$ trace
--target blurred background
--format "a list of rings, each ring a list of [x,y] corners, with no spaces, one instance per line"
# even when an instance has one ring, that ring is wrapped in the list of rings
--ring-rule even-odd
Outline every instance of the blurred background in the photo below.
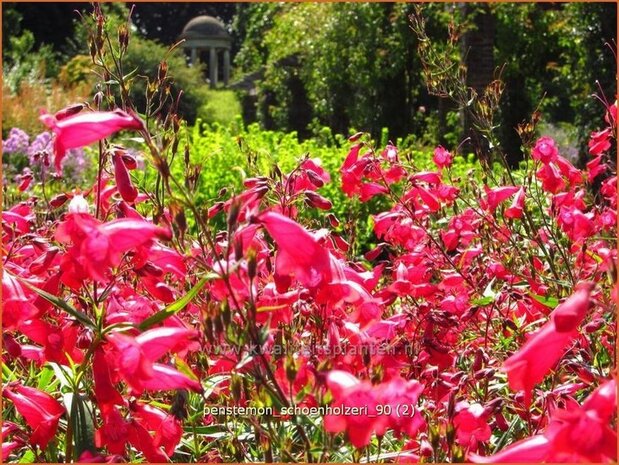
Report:
[[[408,21],[415,5],[398,3],[140,3],[134,4],[112,3],[102,5],[111,22],[125,23],[131,8],[131,42],[126,57],[127,72],[135,71],[137,76],[155,76],[161,58],[166,56],[176,87],[183,90],[182,113],[190,125],[197,120],[228,125],[241,118],[244,124],[257,123],[266,130],[294,131],[302,139],[321,136],[326,131],[341,135],[362,129],[384,139],[411,138],[422,145],[440,143],[453,148],[463,139],[464,123],[460,110],[447,98],[429,94],[423,78],[423,67],[417,51],[418,40]],[[449,41],[449,22],[461,25],[458,53],[467,71],[467,84],[478,90],[500,75],[506,86],[497,117],[501,142],[511,161],[523,157],[515,127],[539,109],[545,134],[571,141],[572,158],[577,158],[578,146],[572,141],[583,141],[600,120],[601,106],[591,95],[603,89],[608,99],[614,101],[616,90],[616,3],[503,3],[497,4],[455,3],[423,4],[423,13],[432,46],[439,48]],[[93,11],[86,3],[3,3],[3,139],[11,127],[18,127],[30,134],[41,130],[36,117],[41,106],[53,110],[92,97],[97,76],[93,74],[87,36],[80,17]],[[131,89],[139,103],[145,85],[138,78]],[[182,38],[186,41],[168,54],[168,49]]]

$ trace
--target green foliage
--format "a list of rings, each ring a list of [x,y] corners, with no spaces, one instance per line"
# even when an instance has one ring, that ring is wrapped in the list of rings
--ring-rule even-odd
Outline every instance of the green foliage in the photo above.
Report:
[[[616,71],[615,57],[605,43],[609,43],[615,35],[616,4],[557,4],[543,8],[536,4],[521,4],[503,3],[492,5],[497,22],[496,29],[495,54],[498,66],[504,64],[502,77],[506,83],[506,93],[501,103],[503,140],[513,147],[519,145],[519,140],[512,128],[525,119],[538,107],[546,121],[557,122],[571,122],[580,127],[581,141],[595,128],[590,121],[598,121],[594,116],[600,112],[600,104],[590,96],[600,90],[594,86],[597,79],[612,100],[616,87],[614,78]]]
[[[26,81],[30,83],[42,80],[46,80],[55,75],[58,71],[57,55],[49,45],[44,45],[35,51],[35,38],[31,31],[25,30],[18,36],[13,36],[8,39],[9,44],[7,48],[3,50],[4,58],[3,74],[4,78],[4,83],[12,92],[16,92],[20,87],[22,83]]]
[[[305,4],[287,4],[260,10],[272,17],[271,26],[257,11],[246,13],[246,39],[237,58],[237,62],[246,72],[264,66],[260,107],[261,119],[266,125],[288,130],[306,131],[309,124],[313,129],[326,125],[336,132],[346,132],[351,127],[361,128],[377,136],[382,127],[389,127],[394,135],[401,136],[414,129],[413,109],[427,101],[427,95],[420,85],[419,64],[415,55],[414,38],[408,29],[408,16],[412,6],[404,4],[382,4],[309,3]]]
[[[350,199],[341,191],[340,168],[351,145],[344,136],[335,134],[327,127],[320,128],[316,137],[301,141],[296,132],[262,130],[258,124],[244,126],[239,119],[227,126],[217,123],[209,124],[198,119],[192,127],[187,128],[181,138],[189,147],[190,163],[200,167],[200,174],[193,198],[200,208],[209,208],[219,201],[224,201],[243,190],[243,179],[269,174],[276,164],[281,173],[289,173],[305,156],[320,160],[321,166],[331,175],[331,181],[319,189],[319,193],[331,201],[333,205],[332,213],[342,222],[342,228],[354,238],[353,248],[358,252],[367,251],[375,240],[372,231],[371,216],[385,206],[385,198],[378,196],[365,204],[356,199]],[[417,138],[409,137],[405,139],[399,138],[393,141],[399,148],[401,157],[422,170],[436,170],[432,160],[433,146],[420,146]],[[473,157],[456,156],[451,170],[452,175],[463,179],[472,177]],[[300,211],[300,216],[313,222],[316,227],[327,226],[326,220],[317,209],[308,208]],[[172,174],[179,180],[184,176],[182,163],[172,163]],[[155,181],[154,170],[150,169],[140,182],[144,185]],[[218,215],[214,220],[223,226],[224,215]],[[481,170],[477,169],[474,175],[479,181]],[[389,141],[385,136],[381,149]]]
[[[217,89],[204,90],[204,96],[206,103],[202,104],[198,110],[198,117],[204,122],[210,124],[217,123],[228,126],[236,121],[241,112],[241,105],[237,95],[233,90]]]

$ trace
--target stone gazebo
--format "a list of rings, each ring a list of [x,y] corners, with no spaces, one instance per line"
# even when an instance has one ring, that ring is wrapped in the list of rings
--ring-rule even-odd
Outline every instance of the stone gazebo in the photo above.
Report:
[[[208,70],[211,88],[217,86],[218,76],[219,53],[223,51],[223,79],[224,85],[228,84],[230,73],[230,58],[231,38],[222,23],[214,17],[203,15],[191,19],[184,27],[179,39],[185,39],[182,47],[190,52],[190,63],[197,63],[201,53],[205,51],[209,53]]]

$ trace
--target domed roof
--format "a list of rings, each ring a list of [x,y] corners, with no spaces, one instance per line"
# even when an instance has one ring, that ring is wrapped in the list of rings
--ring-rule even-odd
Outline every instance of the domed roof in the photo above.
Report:
[[[224,26],[220,21],[213,17],[205,15],[198,16],[190,20],[184,27],[180,37],[187,39],[193,38],[197,39],[202,38],[224,38],[229,39],[230,37]]]

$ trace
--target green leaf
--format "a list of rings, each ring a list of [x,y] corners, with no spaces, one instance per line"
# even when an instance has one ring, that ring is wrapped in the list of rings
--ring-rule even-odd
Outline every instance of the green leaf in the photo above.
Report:
[[[177,313],[187,306],[196,296],[208,281],[219,278],[220,276],[214,273],[210,273],[204,277],[184,296],[142,322],[138,326],[140,330],[145,330],[158,323]]]
[[[549,296],[542,296],[529,292],[529,294],[533,299],[546,306],[550,308],[556,308],[559,304],[559,299],[555,297]]]
[[[38,388],[42,390],[50,386],[52,378],[54,374],[54,370],[48,366],[45,366],[40,373],[40,375],[38,381]]]
[[[34,454],[32,450],[27,450],[21,458],[18,463],[34,463],[35,459],[35,458]]]
[[[488,296],[484,297],[483,297],[472,300],[471,303],[472,304],[476,306],[485,306],[490,304],[494,302],[494,297]]]
[[[210,435],[214,434],[223,432],[224,427],[220,425],[198,426],[193,426],[189,425],[184,427],[184,432],[194,432],[198,435]]]
[[[65,405],[70,413],[70,419],[73,429],[74,459],[79,458],[84,451],[88,450],[94,453],[96,450],[94,436],[95,429],[94,426],[94,411],[91,403],[85,395],[69,393],[64,396]]]
[[[89,319],[87,315],[71,306],[71,305],[62,299],[32,285],[22,278],[15,276],[18,280],[28,288],[36,293],[41,297],[57,307],[63,310],[83,324],[94,330],[96,327],[95,323]]]

